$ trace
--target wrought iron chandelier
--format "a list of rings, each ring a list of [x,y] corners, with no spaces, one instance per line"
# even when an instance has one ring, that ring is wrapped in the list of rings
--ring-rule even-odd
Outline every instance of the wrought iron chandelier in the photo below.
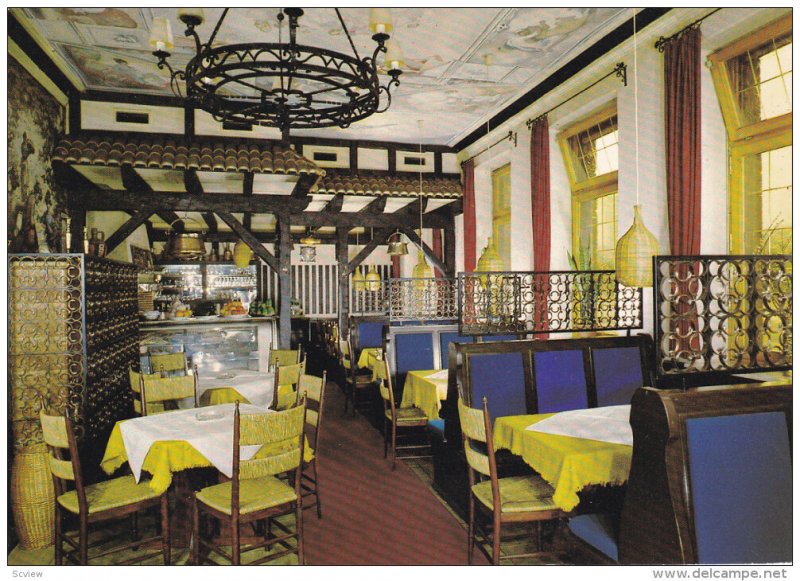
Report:
[[[292,129],[310,129],[334,126],[344,128],[375,113],[385,112],[391,104],[391,90],[398,86],[404,63],[399,47],[390,37],[392,26],[389,9],[370,9],[370,28],[377,46],[371,56],[360,57],[339,10],[335,11],[354,55],[297,43],[298,20],[305,12],[299,8],[285,8],[278,11],[279,43],[245,43],[214,46],[214,40],[229,10],[225,8],[207,42],[202,43],[196,30],[204,21],[203,9],[178,9],[178,18],[186,25],[185,36],[193,38],[196,52],[183,70],[173,68],[168,61],[173,43],[169,19],[154,18],[150,40],[159,68],[169,70],[171,88],[177,96],[186,98],[193,105],[210,113],[217,121],[280,128],[284,140]],[[378,57],[384,52],[382,69],[391,77],[385,85],[380,85]],[[283,43],[283,22],[288,19],[288,43]],[[181,82],[185,83],[185,95],[181,90]]]

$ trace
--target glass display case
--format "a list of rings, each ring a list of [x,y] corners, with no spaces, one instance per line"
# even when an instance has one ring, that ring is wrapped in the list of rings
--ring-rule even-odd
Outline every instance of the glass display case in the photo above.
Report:
[[[267,360],[269,351],[276,339],[275,322],[274,318],[258,318],[240,322],[220,320],[207,322],[178,323],[171,321],[142,323],[140,349],[142,369],[149,373],[149,355],[180,352],[185,352],[192,365],[196,365],[200,374],[213,374],[243,370],[264,371],[268,369]]]

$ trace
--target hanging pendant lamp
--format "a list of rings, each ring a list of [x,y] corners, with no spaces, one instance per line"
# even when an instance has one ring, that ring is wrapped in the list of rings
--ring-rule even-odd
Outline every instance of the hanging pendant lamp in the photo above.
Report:
[[[236,267],[242,269],[246,268],[249,264],[252,258],[252,250],[243,241],[239,240],[235,244],[233,252],[233,262]]]
[[[407,255],[408,253],[407,243],[402,241],[401,236],[399,231],[389,237],[395,237],[394,241],[389,241],[387,248],[387,254],[390,256],[400,256]]]
[[[379,274],[376,269],[376,265],[371,265],[365,277],[365,286],[368,291],[375,292],[380,290],[381,282],[381,278]]]
[[[360,266],[358,266],[355,271],[352,277],[352,281],[353,289],[357,292],[362,292],[365,288],[365,278]]]
[[[639,148],[638,105],[638,75],[636,13],[634,8],[633,20],[634,68],[635,147],[636,171],[636,203],[634,207],[634,219],[633,224],[630,228],[617,242],[615,250],[615,258],[616,278],[619,283],[631,287],[648,287],[653,285],[652,257],[659,253],[659,245],[657,239],[646,227],[643,220],[639,200]]]

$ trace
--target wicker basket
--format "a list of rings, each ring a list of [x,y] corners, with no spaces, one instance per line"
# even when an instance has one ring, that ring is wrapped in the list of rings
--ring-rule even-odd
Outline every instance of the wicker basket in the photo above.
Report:
[[[27,448],[17,453],[14,459],[10,489],[12,507],[20,548],[27,550],[47,547],[54,544],[54,492],[52,480],[48,465],[48,454],[44,445]]]

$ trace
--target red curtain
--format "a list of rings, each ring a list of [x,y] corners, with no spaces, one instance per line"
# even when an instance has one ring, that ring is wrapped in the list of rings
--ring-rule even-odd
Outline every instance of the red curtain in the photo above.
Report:
[[[665,46],[664,53],[665,97],[665,118],[668,210],[671,255],[696,255],[700,253],[701,229],[701,33],[699,28],[691,28]],[[702,349],[697,313],[693,311],[693,296],[699,292],[696,280],[698,265],[682,261],[676,265],[674,275],[678,281],[677,291],[681,298],[674,306],[678,317],[671,330],[675,338],[671,348],[677,351],[679,358],[689,361]]]
[[[443,262],[442,235],[441,229],[432,229],[432,248],[433,252],[437,259]],[[437,268],[433,266],[434,276],[437,278],[441,278],[443,275],[441,271]]]
[[[470,159],[462,164],[464,176],[463,217],[464,233],[464,272],[473,272],[476,264],[476,226],[475,203],[474,160]]]
[[[532,213],[533,251],[533,271],[545,272],[550,270],[551,238],[549,131],[549,124],[546,116],[537,120],[532,127],[530,152]],[[548,308],[549,280],[546,276],[536,277],[534,292],[535,294],[534,313],[536,324],[540,328],[547,328],[549,323]],[[546,339],[548,335],[544,333],[541,337]]]
[[[699,28],[693,28],[666,45],[664,52],[667,185],[668,211],[671,255],[699,255],[701,238],[700,221],[701,197],[701,89],[700,84],[701,66],[701,34]]]

